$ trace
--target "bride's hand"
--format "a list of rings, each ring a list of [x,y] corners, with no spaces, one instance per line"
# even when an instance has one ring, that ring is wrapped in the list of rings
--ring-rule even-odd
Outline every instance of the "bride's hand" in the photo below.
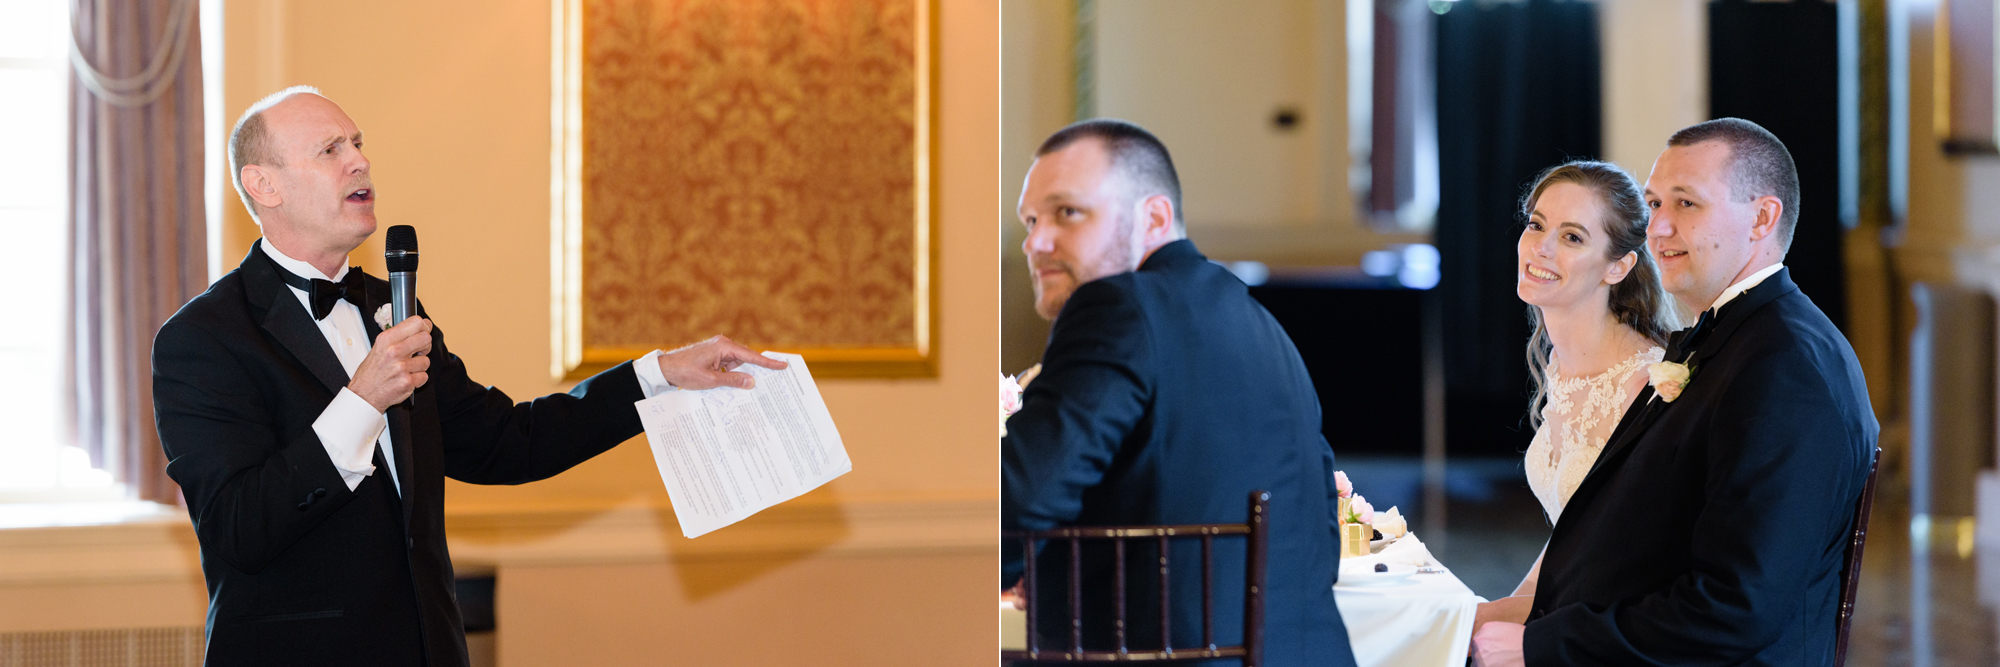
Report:
[[[1481,626],[1491,621],[1500,621],[1524,624],[1531,609],[1533,601],[1533,595],[1516,595],[1477,605],[1473,632],[1476,634]]]

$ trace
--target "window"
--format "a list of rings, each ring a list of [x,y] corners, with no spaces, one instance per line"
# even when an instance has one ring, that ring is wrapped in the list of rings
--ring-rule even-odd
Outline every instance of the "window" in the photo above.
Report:
[[[63,303],[60,288],[66,268],[66,147],[69,82],[67,54],[68,4],[65,0],[0,0],[0,101],[0,127],[6,128],[5,148],[0,150],[0,236],[16,249],[0,266],[0,283],[11,287],[0,291],[0,348],[0,500],[117,498],[109,473],[94,469],[84,451],[61,444],[57,418]]]

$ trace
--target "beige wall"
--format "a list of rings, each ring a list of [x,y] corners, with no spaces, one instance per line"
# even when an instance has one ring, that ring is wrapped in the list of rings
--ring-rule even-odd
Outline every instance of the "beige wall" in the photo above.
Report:
[[[1038,362],[1050,325],[1034,312],[1031,278],[1020,249],[1026,235],[1015,213],[1026,172],[1033,161],[1033,151],[1046,136],[1075,120],[1075,2],[1071,0],[1008,0],[1002,3],[1002,49],[1001,170],[999,211],[1003,328],[1001,362],[1004,373],[1015,374]]]
[[[447,510],[455,558],[500,571],[501,664],[657,664],[667,660],[707,664],[990,664],[998,494],[993,411],[999,268],[989,216],[997,208],[998,6],[994,0],[941,1],[940,370],[936,379],[826,380],[819,383],[853,461],[853,472],[808,496],[695,542],[681,537],[648,448],[639,438],[551,480],[517,487],[449,486]],[[498,0],[306,2],[265,0],[226,3],[224,111],[231,123],[253,100],[290,84],[313,84],[342,106],[366,134],[383,223],[419,227],[426,256],[420,294],[475,378],[523,399],[567,388],[550,378],[550,0]],[[199,574],[183,575],[132,593],[165,596],[146,619],[93,617],[97,588],[37,589],[36,599],[75,606],[41,614],[66,619],[58,627],[200,624]],[[225,266],[234,268],[258,233],[230,192],[224,231]],[[380,233],[350,258],[373,272],[382,271]],[[193,546],[180,536],[166,546],[187,569]],[[153,570],[152,582],[176,577]]]
[[[1188,234],[1207,255],[1218,260],[1256,260],[1276,266],[1358,265],[1363,253],[1394,243],[1426,242],[1428,234],[1378,234],[1357,219],[1348,181],[1344,3],[1263,0],[1247,3],[1219,3],[1202,0],[1098,0],[1094,18],[1094,114],[1133,120],[1157,134],[1172,152],[1181,177]],[[1035,147],[1049,134],[1076,119],[1078,3],[1073,0],[1010,0],[1004,2],[1003,95],[1001,148],[1002,367],[1011,374],[1039,361],[1049,326],[1033,310],[1032,285],[1019,248],[1024,236],[1013,212]],[[1272,131],[1270,117],[1281,105],[1298,110],[1303,121],[1297,131]]]
[[[1940,148],[1938,135],[1933,125],[1935,63],[1933,38],[1935,7],[1922,3],[1910,3],[1909,76],[1909,188],[1906,233],[1895,251],[1898,272],[1909,281],[1951,281],[1951,248],[1967,236],[1965,200],[1970,191],[1965,160],[1949,157]],[[1907,287],[1896,297],[1908,300]]]
[[[2000,157],[1944,153],[1934,117],[1936,60],[1934,34],[1937,7],[1928,3],[1912,3],[1909,7],[1909,144],[1908,205],[1903,234],[1889,252],[1898,281],[1895,298],[1907,305],[1909,285],[1918,281],[1983,286],[1990,284],[2000,290],[2000,257],[1989,255],[2000,246]],[[1907,317],[1913,313],[1907,307],[1902,310]],[[1905,327],[1914,322],[1906,317]]]
[[[227,104],[233,116],[264,93],[295,82],[317,85],[362,127],[379,194],[378,215],[382,225],[416,224],[426,252],[420,293],[454,348],[479,379],[522,399],[565,388],[549,378],[549,2],[521,0],[406,3],[385,1],[344,3],[280,2],[232,4],[228,24]],[[825,395],[854,457],[855,471],[830,487],[838,496],[991,496],[997,492],[991,444],[965,422],[988,419],[995,333],[993,276],[998,269],[983,220],[994,205],[993,133],[997,123],[997,13],[990,2],[950,2],[944,7],[942,119],[942,371],[936,380],[824,381]],[[645,447],[637,440],[554,480],[516,488],[452,486],[453,507],[583,498],[628,500],[634,496],[665,497]],[[255,235],[239,206],[232,206],[226,254],[239,258]],[[380,271],[380,234],[352,256],[354,262]],[[283,61],[282,74],[267,74],[268,64],[247,58],[271,52]],[[265,29],[274,14],[285,29],[276,35]]]
[[[1101,0],[1095,6],[1094,63],[1095,114],[1135,121],[1160,137],[1172,150],[1183,187],[1184,213],[1193,234],[1204,230],[1214,237],[1243,229],[1300,227],[1321,231],[1321,222],[1336,221],[1324,231],[1354,227],[1348,181],[1344,3],[1285,0],[1221,3],[1204,0]],[[1277,131],[1270,120],[1280,107],[1297,110],[1301,120],[1293,131]]]
[[[1157,134],[1173,153],[1182,184],[1187,232],[1209,257],[1224,261],[1254,260],[1277,266],[1357,265],[1363,253],[1394,243],[1425,242],[1428,234],[1378,234],[1360,219],[1350,187],[1345,3],[1294,0],[1218,3],[1202,0],[1100,0],[1094,4],[1093,80],[1095,115],[1130,119]],[[1281,107],[1297,111],[1300,121],[1293,131],[1277,131],[1271,119]]]
[[[1708,119],[1707,4],[1677,0],[1617,0],[1598,3],[1601,53],[1603,131],[1601,159],[1616,163],[1644,182],[1654,161],[1674,131]]]

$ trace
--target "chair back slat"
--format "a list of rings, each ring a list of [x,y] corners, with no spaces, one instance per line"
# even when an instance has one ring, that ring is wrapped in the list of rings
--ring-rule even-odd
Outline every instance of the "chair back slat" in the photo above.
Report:
[[[1022,596],[1027,622],[1026,650],[1001,650],[1002,660],[1032,660],[1053,662],[1150,661],[1242,657],[1245,667],[1259,667],[1263,654],[1264,596],[1267,578],[1269,492],[1251,492],[1248,520],[1243,524],[1208,524],[1112,527],[1077,527],[1002,533],[1005,538],[1022,540],[1027,557]],[[1161,650],[1134,651],[1128,646],[1126,541],[1135,538],[1153,538],[1159,549],[1158,566]],[[1084,650],[1083,643],[1081,544],[1086,539],[1111,540],[1115,551],[1114,620],[1115,650]],[[1244,535],[1247,539],[1243,644],[1217,647],[1214,640],[1213,542],[1216,535]],[[1070,642],[1062,652],[1042,650],[1038,638],[1036,542],[1064,540],[1070,547],[1067,595],[1070,611]],[[1197,539],[1201,542],[1202,610],[1202,647],[1175,649],[1172,644],[1170,539]]]
[[[1262,665],[1262,639],[1266,566],[1266,556],[1269,535],[1268,522],[1268,505],[1270,496],[1268,492],[1253,493],[1250,521],[1249,564],[1246,568],[1247,574],[1247,593],[1244,634],[1244,645],[1247,652],[1243,667],[1258,667]]]
[[[1171,638],[1170,605],[1170,580],[1169,537],[1165,534],[1157,536],[1159,563],[1159,605],[1160,637]],[[1173,648],[1170,641],[1163,641],[1163,650],[1171,655]]]
[[[1844,665],[1852,619],[1859,583],[1870,514],[1879,469],[1880,449],[1876,448],[1873,454],[1868,475],[1856,506],[1854,524],[1844,558],[1841,583],[1841,600],[1837,616],[1835,658],[1834,667]]]
[[[1035,631],[1037,617],[1035,605],[1024,604],[1027,599],[1025,591],[1033,591],[1037,587],[1034,540],[1022,540],[1023,547],[1026,557],[1024,575],[1024,582],[1021,587],[1023,591],[1022,601],[1025,614],[1025,624],[1029,630],[1026,634],[1026,647],[1028,654],[1039,654],[1039,641]]]
[[[1203,605],[1202,628],[1202,648],[1211,651],[1217,649],[1213,636],[1213,553],[1213,535],[1205,533],[1202,537],[1202,566],[1203,572],[1202,585]]]
[[[1069,599],[1071,610],[1071,628],[1072,632],[1071,651],[1078,654],[1082,653],[1082,610],[1080,589],[1081,569],[1081,542],[1079,537],[1073,537],[1069,540],[1070,546],[1070,574],[1068,583]],[[1034,601],[1034,592],[1029,592],[1024,597],[1031,605]],[[1035,630],[1030,628],[1030,632]]]
[[[1114,588],[1114,631],[1117,649],[1120,654],[1128,653],[1126,630],[1127,605],[1126,600],[1126,554],[1124,538],[1114,538],[1114,561],[1115,565]]]

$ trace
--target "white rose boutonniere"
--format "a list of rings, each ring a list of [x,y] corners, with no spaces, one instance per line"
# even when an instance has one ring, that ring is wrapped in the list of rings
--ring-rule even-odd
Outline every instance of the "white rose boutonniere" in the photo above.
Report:
[[[383,304],[374,314],[374,320],[380,329],[385,330],[391,327],[393,323],[390,321],[391,313],[391,306],[388,304]]]
[[[1669,362],[1659,362],[1648,367],[1650,377],[1649,382],[1654,388],[1658,397],[1667,402],[1672,402],[1682,393],[1691,376],[1690,368],[1684,364]]]

